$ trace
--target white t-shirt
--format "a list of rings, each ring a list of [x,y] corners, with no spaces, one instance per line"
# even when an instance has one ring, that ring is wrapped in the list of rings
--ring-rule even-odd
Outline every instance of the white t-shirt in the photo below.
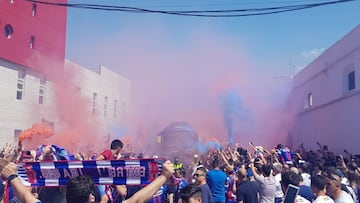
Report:
[[[314,203],[334,203],[334,200],[330,197],[326,195],[320,195],[322,196],[318,196],[313,202]]]
[[[312,203],[309,201],[305,198],[299,195],[297,195],[295,199],[295,202],[298,203]]]
[[[354,203],[354,201],[350,195],[346,192],[345,191],[341,191],[341,195],[337,198],[335,199],[335,203]]]
[[[297,195],[295,199],[295,202],[298,203],[312,203],[309,201],[305,198],[299,195]],[[284,200],[281,202],[284,203]]]
[[[282,190],[280,180],[281,182],[281,175],[280,173],[274,176],[275,178],[275,184],[276,188],[275,193],[275,198],[282,198],[284,195]]]
[[[303,179],[303,184],[310,187],[311,185],[311,175],[307,173],[302,173],[301,175]]]

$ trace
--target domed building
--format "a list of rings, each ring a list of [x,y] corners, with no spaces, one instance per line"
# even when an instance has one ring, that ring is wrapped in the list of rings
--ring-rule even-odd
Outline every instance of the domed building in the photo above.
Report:
[[[191,156],[197,152],[198,135],[195,129],[191,127],[188,123],[184,122],[175,122],[167,126],[163,131],[159,133],[159,142],[161,147],[161,151],[166,157],[171,158],[176,157]]]

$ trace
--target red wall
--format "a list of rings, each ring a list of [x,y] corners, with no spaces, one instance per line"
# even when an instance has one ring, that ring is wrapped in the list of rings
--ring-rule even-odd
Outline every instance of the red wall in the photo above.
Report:
[[[22,0],[13,0],[13,4],[8,0],[0,0],[0,58],[19,64],[36,71],[40,71],[47,68],[63,67],[64,63],[65,53],[66,27],[66,21],[67,11],[66,7],[62,7],[37,4],[36,15],[32,17],[32,7],[33,3]],[[14,32],[9,40],[6,38],[4,30],[6,24],[10,24],[13,28]],[[35,38],[34,49],[30,49],[30,38],[32,34]],[[66,3],[68,0],[50,0],[53,2],[61,2]]]

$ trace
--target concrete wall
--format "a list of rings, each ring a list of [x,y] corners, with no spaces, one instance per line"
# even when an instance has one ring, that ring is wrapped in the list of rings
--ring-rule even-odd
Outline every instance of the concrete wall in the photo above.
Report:
[[[21,100],[17,99],[18,73],[24,71],[24,67],[15,64],[4,60],[0,60],[0,122],[0,141],[13,143],[14,139],[14,130],[23,130],[31,127],[32,124],[40,122],[42,118],[54,118],[54,115],[51,116],[51,112],[46,110],[50,107],[49,106],[51,99],[49,92],[50,87],[48,82],[46,82],[45,87],[44,103],[39,105],[39,99],[40,77],[33,73],[28,71],[24,78],[23,96]]]
[[[327,144],[330,148],[339,152],[346,148],[358,152],[357,140],[360,140],[360,125],[356,123],[360,118],[360,26],[358,26],[337,42],[303,70],[296,75],[293,79],[294,85],[290,99],[292,109],[296,116],[293,129],[291,131],[295,146],[301,142],[311,147],[315,147],[317,141],[323,144]],[[348,89],[348,74],[353,71],[355,72],[355,89],[351,90]],[[312,105],[309,99],[309,94],[312,98]]]
[[[80,88],[81,94],[88,98],[91,102],[90,101],[89,111],[94,111],[94,113],[98,115],[104,127],[108,129],[114,127],[119,124],[124,122],[124,119],[129,117],[131,113],[131,81],[114,72],[104,66],[100,66],[98,72],[95,72],[85,68],[66,59],[65,63],[65,67],[71,69],[76,72],[76,74],[78,77],[76,83]],[[107,110],[105,115],[104,111],[105,101],[105,97],[107,97]],[[96,92],[96,97],[95,107],[93,104],[93,96]]]

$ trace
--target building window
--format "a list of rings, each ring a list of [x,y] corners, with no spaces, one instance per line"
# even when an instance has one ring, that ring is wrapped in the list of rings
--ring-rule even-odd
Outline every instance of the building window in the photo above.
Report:
[[[36,16],[37,6],[34,2],[32,5],[32,16]]]
[[[104,102],[104,117],[106,117],[107,113],[108,99],[107,95],[106,97],[105,95]]]
[[[93,94],[92,105],[92,113],[94,114],[96,112],[97,100],[97,93],[94,92]]]
[[[16,99],[18,100],[22,100],[23,98],[24,89],[25,81],[25,75],[26,75],[24,71],[19,71],[18,74],[17,89]]]
[[[304,102],[304,109],[307,109],[313,106],[313,97],[312,93],[308,93],[306,96],[306,98]]]
[[[348,80],[348,91],[350,91],[354,89],[355,89],[356,85],[355,84],[355,71],[351,71],[353,72],[348,73],[348,78],[347,76]]]
[[[35,36],[31,35],[30,38],[30,48],[33,49],[35,44]]]
[[[39,104],[43,104],[44,100],[45,92],[46,84],[46,80],[44,79],[40,79],[39,94]]]
[[[19,129],[15,129],[14,132],[14,141],[16,144],[19,140],[19,136],[22,132],[23,131]]]
[[[312,107],[313,105],[313,97],[312,93],[310,93],[307,95],[307,99],[308,107]]]
[[[114,119],[116,119],[117,115],[117,101],[115,98],[114,103]]]
[[[4,28],[5,37],[8,39],[11,39],[13,34],[13,29],[11,25],[10,24],[6,24]]]

